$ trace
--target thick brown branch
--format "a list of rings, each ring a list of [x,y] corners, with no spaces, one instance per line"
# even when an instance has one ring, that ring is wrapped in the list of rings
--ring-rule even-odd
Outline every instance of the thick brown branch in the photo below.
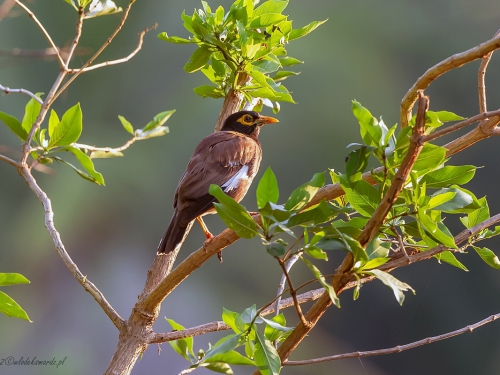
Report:
[[[242,104],[244,99],[244,95],[239,91],[231,89],[226,96],[218,118],[216,124],[214,131],[219,131],[221,128],[225,119],[230,115],[235,112],[239,110]],[[237,84],[239,86],[244,86],[251,78],[245,73],[240,73]]]
[[[453,69],[460,67],[469,62],[481,58],[490,52],[500,48],[500,36],[497,37],[461,53],[456,54],[444,60],[427,70],[415,83],[409,90],[402,100],[400,114],[401,126],[406,127],[411,118],[411,114],[413,106],[417,99],[418,90],[424,90],[436,79],[443,74]]]
[[[299,361],[287,361],[282,364],[285,366],[292,366],[307,365],[336,360],[351,358],[356,358],[397,353],[424,345],[433,343],[438,341],[443,340],[469,332],[472,334],[473,330],[492,322],[500,318],[500,314],[496,314],[476,323],[460,329],[440,335],[423,339],[418,341],[403,345],[399,345],[392,348],[367,351],[360,351],[312,359]]]

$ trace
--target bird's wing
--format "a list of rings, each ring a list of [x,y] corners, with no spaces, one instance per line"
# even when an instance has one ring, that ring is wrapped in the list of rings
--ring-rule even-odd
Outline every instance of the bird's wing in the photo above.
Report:
[[[214,199],[208,193],[209,185],[214,184],[220,185],[227,194],[232,195],[243,180],[247,180],[255,175],[256,169],[260,163],[261,155],[260,143],[248,137],[235,132],[215,132],[204,139],[197,147],[177,188],[174,203],[185,202],[191,206],[191,211],[196,214],[193,218],[206,211]],[[200,204],[195,204],[196,200]]]

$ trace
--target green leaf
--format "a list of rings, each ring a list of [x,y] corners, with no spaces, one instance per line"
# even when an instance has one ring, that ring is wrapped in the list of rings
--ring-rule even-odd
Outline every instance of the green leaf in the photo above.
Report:
[[[198,71],[206,65],[210,59],[212,52],[206,45],[203,45],[197,49],[191,56],[187,63],[185,64],[184,69],[186,72],[191,73]]]
[[[271,0],[267,1],[266,1],[256,8],[253,13],[253,18],[255,18],[265,14],[271,13],[275,13],[280,14],[285,9],[288,4],[288,1]]]
[[[79,102],[77,104],[66,111],[63,116],[61,122],[54,127],[51,136],[49,131],[50,138],[49,143],[49,148],[57,146],[67,146],[77,141],[81,134],[82,130],[82,113]]]
[[[3,292],[0,291],[0,312],[4,314],[9,317],[14,317],[22,319],[31,322],[26,312],[22,309],[20,305],[16,302],[9,296]]]
[[[465,165],[463,166],[446,166],[428,173],[420,181],[421,184],[425,182],[428,188],[441,188],[446,187],[453,184],[461,185],[466,183],[470,181],[474,176],[475,172],[477,168],[471,165]]]
[[[277,180],[275,175],[269,166],[263,175],[260,180],[256,190],[257,204],[259,209],[263,208],[268,202],[275,203],[279,200],[279,192]]]
[[[215,87],[213,86],[207,85],[203,85],[195,88],[193,90],[196,94],[205,98],[205,97],[218,98],[224,97],[223,93]]]
[[[487,248],[481,248],[474,246],[472,246],[477,253],[482,259],[485,263],[494,268],[500,270],[500,261],[499,259],[494,252]]]
[[[214,203],[217,212],[221,218],[229,228],[236,232],[241,238],[252,238],[259,234],[257,230],[257,225],[245,208],[223,192],[220,186],[214,184],[210,184],[209,193],[215,197],[221,203]]]
[[[279,71],[274,75],[273,80],[276,82],[284,80],[288,77],[291,76],[295,76],[300,74],[300,72],[286,71],[282,71],[284,70],[280,71]]]
[[[231,367],[226,363],[222,362],[215,362],[211,363],[206,363],[200,364],[200,367],[203,367],[212,371],[229,375],[233,375],[233,371]],[[197,366],[190,366],[193,367],[199,367]]]
[[[287,18],[287,16],[277,13],[266,13],[252,19],[252,20],[248,26],[248,28],[260,28],[278,24],[279,23]]]
[[[420,225],[433,237],[439,242],[447,247],[455,249],[457,248],[453,237],[442,223],[436,223],[430,216],[423,212],[419,211],[417,215],[418,220]]]
[[[244,324],[241,318],[240,314],[237,313],[223,308],[222,320],[229,326],[230,326],[233,331],[238,334],[242,333],[245,329]]]
[[[94,165],[90,157],[79,149],[70,146],[65,148],[65,150],[72,152],[80,163],[88,173],[92,177],[94,182],[100,185],[105,185],[103,177],[101,173],[95,171]]]
[[[361,179],[353,184],[349,184],[344,178],[341,178],[341,185],[345,193],[346,200],[352,205],[352,207],[362,215],[366,217],[371,217],[380,203],[380,196],[377,189],[364,180]]]
[[[38,101],[33,98],[31,98],[27,104],[25,108],[25,111],[22,122],[22,126],[28,135],[39,114],[41,109],[41,105]],[[36,96],[38,96],[42,93],[37,93]]]
[[[413,170],[421,172],[433,170],[435,169],[443,163],[446,157],[447,150],[445,148],[428,143],[426,143],[422,149],[415,164],[414,165]]]
[[[374,276],[392,289],[396,298],[400,305],[402,305],[405,297],[403,291],[411,290],[415,295],[415,291],[407,284],[399,280],[390,274],[380,270],[375,269],[365,272]]]
[[[153,120],[148,123],[140,132],[142,134],[152,130],[161,126],[174,114],[176,110],[172,110],[161,112],[154,117]]]
[[[124,117],[119,115],[118,118],[120,121],[125,130],[129,133],[133,135],[134,135],[134,129],[131,123]]]
[[[378,147],[382,138],[382,130],[378,123],[377,119],[371,114],[369,110],[364,107],[357,101],[353,100],[352,103],[352,110],[354,115],[357,119],[360,125],[360,133],[363,140],[366,145],[371,146]]]
[[[328,283],[323,275],[317,267],[310,262],[310,261],[303,257],[301,257],[302,260],[309,268],[312,271],[316,278],[329,294],[329,296],[334,305],[340,308],[340,301],[332,285]]]
[[[450,213],[461,212],[463,208],[469,206],[474,203],[474,198],[465,191],[457,188],[444,188],[434,193],[429,202],[430,206],[434,199],[441,197],[447,197],[448,199],[438,205],[435,205],[432,209]]]
[[[177,340],[169,341],[169,343],[176,353],[180,354],[182,356],[187,360],[191,362],[196,360],[196,358],[193,351],[193,347],[194,341],[193,337],[188,337]],[[167,322],[169,323],[173,330],[179,331],[185,329],[185,327],[171,319],[166,318]]]
[[[0,273],[0,286],[5,286],[21,284],[29,284],[30,282],[29,280],[22,275],[18,273]]]
[[[229,351],[221,354],[216,354],[208,358],[204,358],[203,361],[208,363],[217,362],[221,362],[233,365],[247,365],[256,366],[255,362],[248,358],[242,355],[238,352],[234,350]]]
[[[463,120],[466,118],[461,116],[460,116],[448,111],[437,111],[435,113],[440,121],[443,123],[453,121],[458,121]]]
[[[307,226],[316,225],[321,224],[329,220],[333,219],[338,213],[331,209],[330,205],[323,200],[319,204],[311,207],[299,213],[293,213],[289,219],[287,225],[289,227],[293,227],[298,225]]]
[[[289,41],[300,38],[310,33],[316,29],[316,28],[325,23],[328,19],[321,21],[314,21],[309,24],[306,26],[299,29],[292,30],[289,36]]]
[[[265,335],[268,340],[273,341],[277,340],[282,337],[284,333],[293,331],[293,328],[290,327],[286,327],[286,319],[282,313],[270,319],[262,318],[266,324],[265,331]]]
[[[291,66],[299,64],[304,64],[304,61],[299,60],[295,58],[287,56],[285,56],[279,58],[280,62],[283,67],[286,66]]]
[[[178,44],[189,44],[196,43],[194,42],[196,41],[183,38],[177,36],[173,36],[169,37],[166,32],[159,33],[157,37],[161,40],[171,43]]]
[[[464,271],[468,272],[468,269],[459,261],[458,260],[453,253],[449,251],[446,251],[441,253],[434,256],[440,262],[442,261],[447,263]]]
[[[324,185],[325,181],[324,173],[316,173],[313,177],[310,182],[306,183],[294,190],[289,198],[285,204],[285,209],[289,211],[298,211],[304,208],[313,198],[316,194],[319,189]]]
[[[254,360],[262,375],[279,375],[281,367],[281,361],[276,349],[267,338],[260,333],[256,329],[256,336]]]
[[[27,131],[23,128],[21,122],[16,118],[12,116],[0,111],[0,120],[2,120],[12,132],[16,135],[23,141],[25,141],[28,135]]]
[[[124,155],[122,152],[110,150],[103,151],[99,150],[95,151],[92,151],[89,156],[90,156],[91,159],[104,158],[123,157]]]
[[[59,126],[60,122],[60,120],[56,112],[52,108],[50,115],[48,125],[48,130],[49,138],[52,138],[55,129]]]
[[[484,221],[488,219],[490,216],[489,208],[485,196],[477,201],[480,203],[481,207],[469,213],[466,218],[461,218],[461,220],[467,228],[471,228]]]
[[[237,335],[233,335],[219,344],[215,346],[209,350],[205,353],[204,361],[207,361],[207,359],[211,359],[212,357],[221,355],[231,351],[238,346],[241,337],[241,333]]]
[[[255,319],[256,324],[257,323],[261,323],[262,321],[259,316],[256,319],[257,312],[256,305],[254,304],[243,311],[241,315],[241,318],[244,323],[249,324]]]
[[[368,161],[369,153],[366,146],[363,146],[358,149],[350,152],[347,158],[346,165],[346,174],[350,183],[354,182],[362,179],[362,174],[368,166]]]
[[[271,241],[269,245],[266,246],[266,249],[269,254],[274,257],[279,257],[283,256],[286,252],[286,249],[284,244],[275,241]]]

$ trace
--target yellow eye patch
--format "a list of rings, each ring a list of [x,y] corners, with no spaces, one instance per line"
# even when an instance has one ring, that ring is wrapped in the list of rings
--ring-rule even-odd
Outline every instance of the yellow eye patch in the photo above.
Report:
[[[243,125],[250,126],[254,124],[254,120],[252,116],[247,114],[246,114],[242,116],[237,120],[235,120]]]

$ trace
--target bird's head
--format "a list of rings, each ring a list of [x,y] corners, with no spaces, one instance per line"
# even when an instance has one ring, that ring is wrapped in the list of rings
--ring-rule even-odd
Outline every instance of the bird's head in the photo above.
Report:
[[[249,135],[257,136],[260,130],[260,127],[266,124],[275,123],[279,121],[272,117],[262,115],[256,112],[252,111],[239,111],[227,117],[221,129],[223,131],[234,131]]]

